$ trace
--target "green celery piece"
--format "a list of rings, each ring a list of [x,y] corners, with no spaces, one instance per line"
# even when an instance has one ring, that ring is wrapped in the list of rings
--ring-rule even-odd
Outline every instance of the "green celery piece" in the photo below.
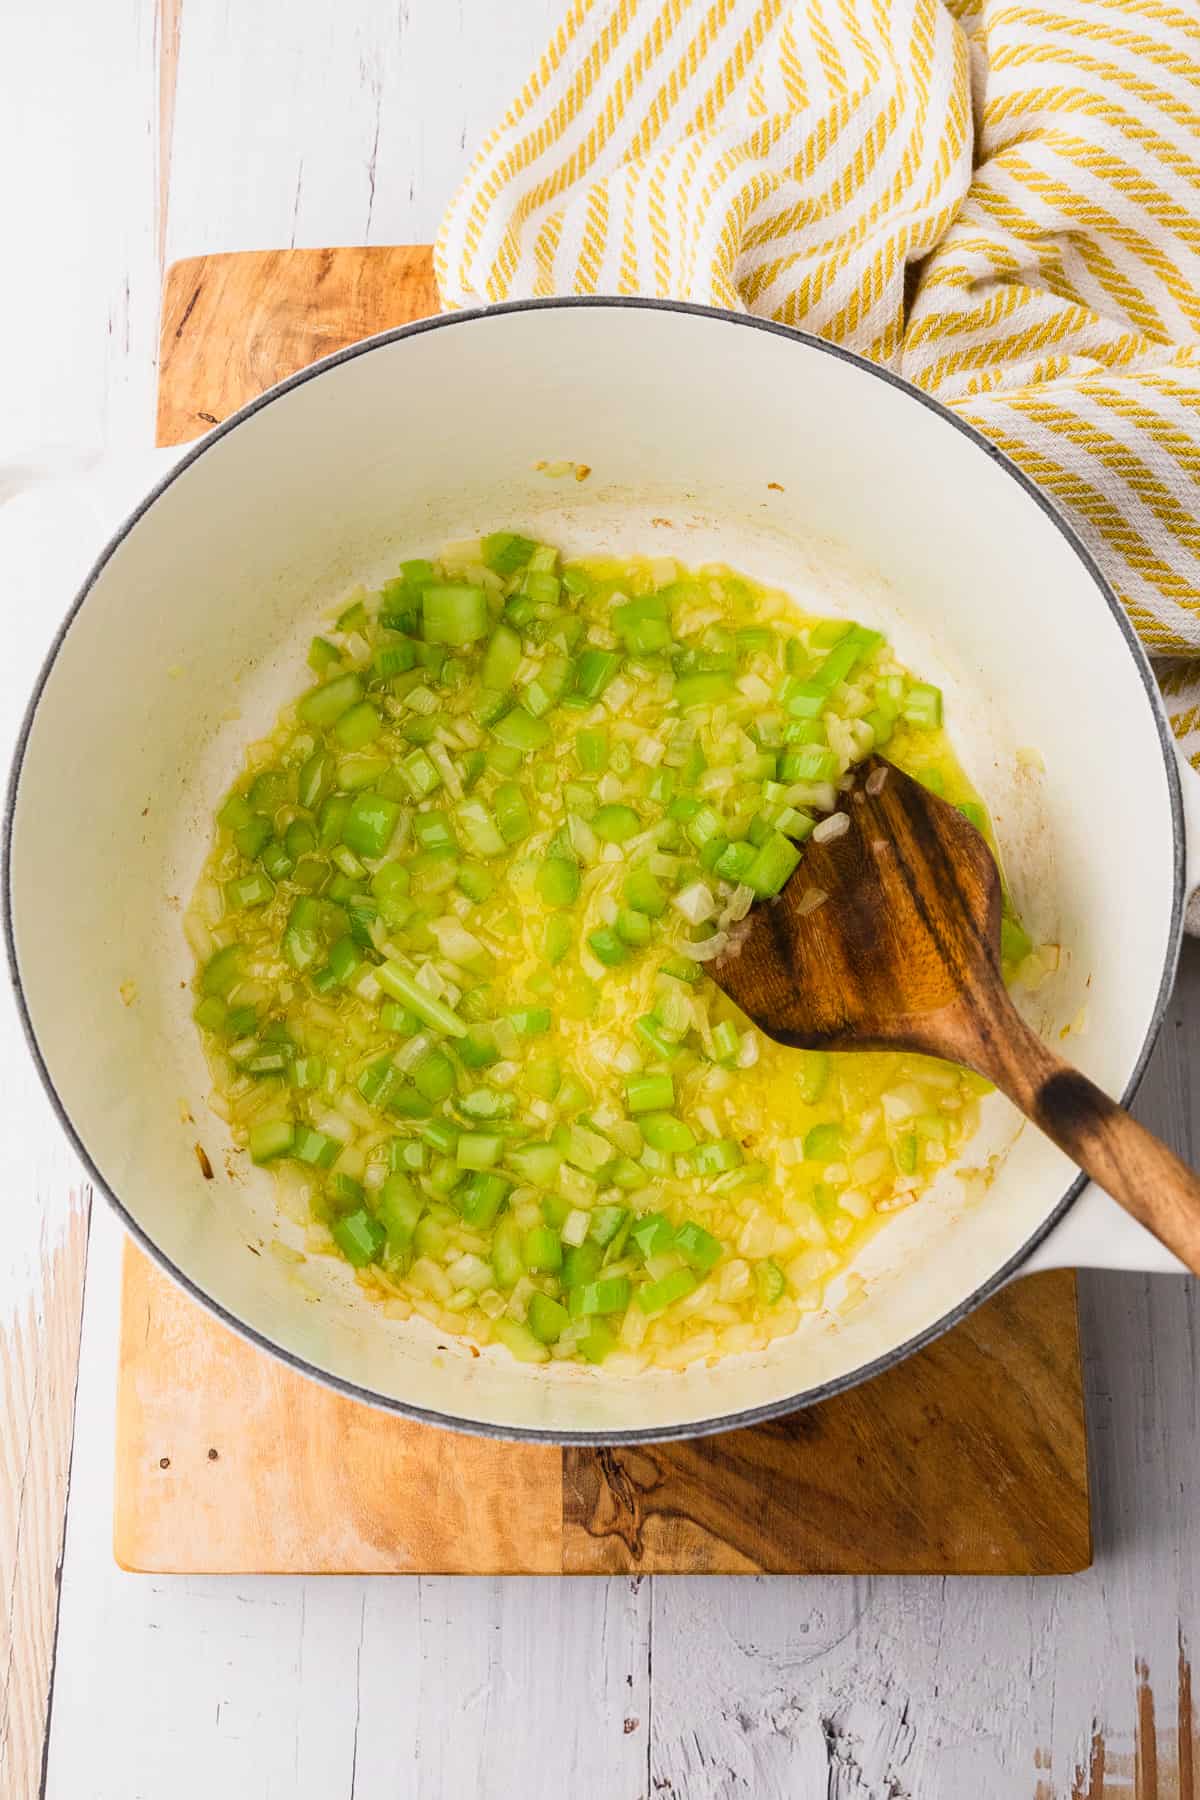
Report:
[[[384,1002],[380,1009],[380,1022],[382,1029],[407,1038],[415,1035],[421,1024],[414,1013],[397,1002],[389,1000]]]
[[[492,1328],[495,1338],[508,1349],[515,1360],[525,1363],[535,1363],[549,1360],[550,1353],[546,1345],[538,1340],[528,1326],[506,1315],[502,1315],[493,1322]]]
[[[307,1165],[324,1169],[331,1168],[341,1151],[342,1145],[339,1140],[306,1125],[300,1125],[295,1128],[293,1144],[288,1154],[293,1158]]]
[[[607,967],[617,967],[627,961],[630,951],[611,926],[601,926],[589,934],[587,941],[592,952],[599,961]]]
[[[499,1160],[504,1144],[503,1138],[493,1134],[467,1132],[459,1137],[456,1149],[456,1158],[460,1168],[475,1171],[489,1170]]]
[[[423,851],[456,850],[458,846],[448,814],[439,808],[415,812],[412,817],[414,839]]]
[[[586,774],[593,775],[601,773],[607,768],[609,757],[609,740],[607,731],[602,727],[578,731],[575,740],[576,755],[582,771]]]
[[[633,654],[644,655],[668,649],[673,641],[666,601],[662,594],[654,594],[626,602],[613,608],[609,620],[611,627],[622,640],[627,650]]]
[[[668,1154],[684,1154],[694,1149],[696,1141],[693,1133],[686,1123],[670,1113],[658,1111],[642,1115],[638,1121],[645,1141],[652,1149]]]
[[[451,1009],[435,998],[425,989],[396,960],[389,960],[375,971],[379,984],[391,997],[400,1001],[435,1029],[455,1038],[465,1037],[468,1028],[465,1022]]]
[[[552,907],[565,907],[573,905],[578,898],[581,884],[578,865],[572,860],[561,857],[547,857],[538,870],[537,879],[537,891],[544,903]]]
[[[360,750],[379,736],[383,728],[382,718],[374,706],[365,700],[345,711],[338,719],[333,728],[333,734],[343,748],[349,751]]]
[[[360,966],[362,959],[357,946],[351,936],[345,936],[335,943],[329,953],[328,965],[332,972],[335,980],[340,984],[344,984]]]
[[[312,824],[301,818],[296,818],[287,826],[284,838],[284,847],[288,856],[296,863],[312,853],[317,849],[317,836]]]
[[[475,642],[486,633],[489,620],[486,595],[483,589],[467,585],[448,585],[427,585],[422,592],[422,634],[426,642],[457,647]]]
[[[668,1074],[641,1074],[628,1077],[625,1084],[626,1102],[629,1111],[633,1114],[668,1111],[675,1103],[675,1091],[673,1078]]]
[[[294,1126],[290,1120],[276,1120],[251,1125],[248,1135],[248,1147],[254,1164],[263,1165],[291,1153],[295,1135]]]
[[[701,978],[702,972],[700,966],[694,959],[678,956],[667,957],[660,966],[660,972],[686,985],[695,985]]]
[[[379,1189],[375,1201],[377,1216],[385,1231],[389,1256],[394,1257],[407,1253],[425,1206],[425,1199],[405,1172],[398,1171],[390,1174]]]
[[[673,1303],[690,1295],[699,1284],[697,1275],[687,1267],[673,1271],[658,1281],[645,1284],[637,1289],[637,1301],[642,1311],[651,1316],[664,1310]]]
[[[501,1175],[491,1171],[478,1171],[454,1194],[465,1223],[477,1230],[486,1230],[492,1227],[510,1191],[510,1183]]]
[[[457,1102],[460,1112],[473,1123],[483,1123],[510,1118],[517,1108],[515,1096],[508,1093],[501,1093],[491,1088],[478,1088],[470,1091]],[[501,1149],[505,1140],[499,1139]]]
[[[605,1137],[583,1125],[577,1124],[560,1124],[555,1130],[553,1142],[569,1164],[587,1174],[595,1174],[612,1160],[614,1154],[612,1146]],[[560,1092],[560,1105],[566,1104]]]
[[[484,564],[495,573],[507,577],[526,565],[537,548],[535,541],[518,533],[503,531],[491,533],[483,538],[481,549]]]
[[[831,618],[822,620],[812,627],[809,634],[809,643],[813,649],[829,649],[844,639],[851,630],[851,621]]]
[[[260,772],[252,782],[247,797],[255,810],[273,814],[276,809],[289,800],[289,782],[286,773],[277,769],[268,769]]]
[[[653,918],[661,917],[665,913],[668,902],[667,892],[658,878],[648,868],[634,868],[625,880],[624,893],[626,904],[632,909]]]
[[[620,668],[622,659],[619,652],[590,648],[583,651],[576,660],[574,690],[585,699],[592,701],[599,699]]]
[[[522,689],[521,697],[524,708],[535,717],[541,718],[553,708],[562,697],[566,689],[570,673],[570,666],[566,657],[560,654],[547,656],[540,669]]]
[[[455,1083],[453,1064],[441,1051],[434,1051],[424,1058],[413,1073],[413,1084],[424,1099],[436,1104],[445,1099],[452,1093]]]
[[[713,706],[730,697],[734,690],[731,676],[727,673],[716,671],[704,671],[677,677],[674,684],[674,700],[684,711],[701,706]]]
[[[801,853],[792,842],[780,832],[772,830],[758,850],[754,860],[746,870],[743,879],[759,898],[771,897],[779,893],[801,860]]]
[[[516,706],[489,724],[489,730],[501,745],[524,755],[545,747],[551,741],[551,727],[542,719],[534,717],[522,707]]]
[[[224,891],[227,904],[231,910],[252,909],[268,904],[275,894],[274,886],[263,871],[254,871],[244,876],[237,877],[225,883]]]
[[[653,1014],[644,1015],[636,1021],[635,1030],[652,1052],[655,1060],[672,1062],[681,1053],[681,1046],[662,1036],[659,1026],[659,1022]]]
[[[828,692],[813,682],[800,681],[790,675],[782,685],[779,696],[786,710],[793,718],[812,719],[819,717],[828,707]]]
[[[568,1248],[565,1254],[560,1278],[564,1289],[569,1289],[596,1279],[603,1265],[603,1250],[599,1244],[589,1239],[580,1245]]]
[[[809,1050],[799,1052],[796,1061],[798,1066],[796,1076],[800,1098],[806,1104],[816,1104],[822,1098],[827,1087],[831,1071],[831,1063],[829,1052]]]
[[[322,805],[318,819],[318,841],[320,850],[329,851],[341,842],[342,831],[351,803],[347,796],[331,795]]]
[[[715,872],[724,879],[740,884],[745,882],[746,872],[754,863],[757,853],[756,847],[745,840],[729,843],[714,865]]]
[[[228,1010],[224,1001],[215,996],[209,996],[198,1003],[193,1012],[193,1018],[203,1028],[210,1031],[220,1031],[225,1026]]]
[[[915,682],[908,686],[902,710],[902,716],[907,723],[922,729],[935,729],[941,725],[943,708],[942,693],[940,689],[927,683]]]
[[[348,673],[336,676],[322,685],[309,691],[298,704],[298,715],[306,723],[321,730],[331,726],[346,712],[363,699],[363,685],[357,673]]]
[[[815,744],[810,744],[786,751],[779,761],[779,779],[783,784],[797,781],[810,782],[826,782],[836,778],[838,771],[838,758],[831,749]]]
[[[569,1291],[569,1309],[571,1317],[576,1318],[625,1312],[632,1296],[632,1286],[627,1276],[599,1277],[594,1281],[573,1285]]]
[[[482,801],[473,799],[462,802],[457,809],[456,814],[459,830],[466,848],[475,856],[487,858],[502,854],[506,847],[505,840],[498,828],[493,814]]]
[[[541,1035],[549,1031],[552,1023],[552,1016],[549,1008],[525,1008],[509,1013],[509,1020],[520,1036],[534,1036]]]
[[[722,1253],[722,1247],[718,1239],[693,1220],[687,1220],[675,1230],[674,1247],[696,1273],[706,1273],[716,1264]]]
[[[255,816],[254,810],[245,796],[237,793],[231,793],[223,804],[217,815],[218,822],[225,830],[234,831],[244,827],[251,823]]]
[[[362,1267],[378,1260],[387,1241],[387,1231],[366,1209],[361,1208],[334,1221],[330,1227],[332,1236],[345,1257],[353,1266]]]
[[[577,1343],[578,1355],[587,1363],[598,1364],[616,1347],[617,1338],[603,1318],[593,1317],[590,1322],[590,1329],[587,1335]]]
[[[355,796],[349,807],[342,830],[343,843],[359,855],[374,860],[384,856],[392,838],[401,813],[400,804],[377,793],[363,792]]]
[[[561,1064],[558,1058],[552,1055],[544,1055],[530,1059],[525,1068],[524,1075],[525,1086],[536,1097],[551,1102],[557,1097],[561,1084]]]
[[[497,828],[506,844],[511,845],[526,837],[532,828],[532,818],[526,798],[518,782],[501,782],[495,791],[492,798]]]
[[[418,799],[426,798],[442,784],[442,775],[423,749],[417,748],[402,758],[397,766],[414,797]]]
[[[547,918],[543,931],[542,956],[552,967],[560,963],[572,944],[573,928],[568,918],[561,914]]]
[[[644,1213],[629,1232],[643,1257],[658,1256],[675,1246],[675,1229],[662,1213]]]
[[[528,1329],[541,1344],[556,1344],[569,1321],[569,1312],[560,1303],[540,1292],[535,1292],[530,1298],[527,1315]]]
[[[436,1118],[426,1122],[421,1131],[421,1140],[439,1156],[448,1156],[454,1152],[461,1133],[458,1126],[446,1119]]]
[[[342,611],[336,622],[336,628],[339,632],[365,634],[369,623],[366,608],[361,599],[357,600]]]
[[[410,638],[400,637],[392,641],[380,642],[375,649],[372,661],[373,675],[385,680],[406,673],[414,668],[417,662],[416,647]]]
[[[523,651],[519,634],[506,624],[499,622],[490,638],[480,667],[480,683],[483,689],[499,694],[506,692],[512,687],[523,656]]]
[[[709,1140],[699,1144],[692,1155],[693,1167],[700,1176],[719,1175],[742,1165],[744,1158],[741,1146],[733,1139]]]
[[[1032,952],[1033,943],[1030,935],[1016,918],[1006,913],[1002,915],[1000,932],[1002,961],[1011,964],[1019,964]]]
[[[644,948],[650,943],[652,935],[652,925],[648,916],[627,908],[620,908],[615,924],[618,937],[626,944],[633,948]]]
[[[379,908],[380,914],[388,924],[401,925],[412,911],[409,897],[411,878],[408,870],[399,862],[384,863],[371,877],[371,889]]]
[[[240,980],[245,954],[245,946],[239,942],[228,945],[218,951],[207,961],[201,977],[201,990],[206,995],[225,999]]]
[[[878,748],[884,747],[894,734],[895,724],[894,716],[875,707],[864,715],[864,722],[871,727],[873,734],[873,747]]]
[[[273,835],[271,820],[261,815],[253,815],[248,823],[238,828],[234,833],[234,842],[240,853],[248,859],[253,860],[260,852]]]
[[[910,1175],[916,1172],[918,1149],[918,1142],[915,1134],[910,1133],[898,1138],[893,1145],[893,1156],[898,1170],[901,1174]]]
[[[754,1275],[756,1294],[760,1304],[768,1306],[773,1305],[783,1296],[786,1286],[785,1278],[778,1264],[772,1259],[766,1259],[755,1264]]]
[[[561,1240],[557,1232],[547,1225],[534,1226],[524,1234],[521,1245],[521,1254],[525,1268],[531,1273],[555,1273],[562,1267],[563,1255]]]
[[[341,651],[324,637],[316,636],[311,641],[307,657],[308,666],[320,678],[325,678],[333,667],[341,662]]]
[[[603,842],[623,843],[642,829],[642,822],[634,809],[626,805],[616,803],[600,806],[591,821],[592,829]]]
[[[548,1188],[557,1180],[563,1159],[562,1151],[557,1145],[545,1143],[529,1143],[510,1150],[507,1156],[507,1164],[520,1175],[522,1182],[538,1188]]]
[[[843,1153],[843,1143],[841,1129],[836,1123],[827,1122],[814,1125],[806,1134],[804,1142],[804,1155],[806,1160],[822,1163],[826,1163],[837,1160]]]
[[[597,1206],[591,1213],[588,1231],[588,1240],[604,1248],[613,1241],[631,1216],[627,1208],[617,1204],[608,1203]]]
[[[469,1068],[482,1068],[490,1066],[501,1059],[490,1027],[480,1024],[472,1024],[458,1043],[457,1052],[462,1062]]]

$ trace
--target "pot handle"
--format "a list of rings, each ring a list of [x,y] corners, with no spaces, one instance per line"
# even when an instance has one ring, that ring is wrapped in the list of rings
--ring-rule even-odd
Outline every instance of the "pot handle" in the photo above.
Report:
[[[1020,1267],[1021,1276],[1053,1268],[1074,1267],[1158,1273],[1187,1273],[1181,1262],[1094,1183],[1088,1183],[1066,1216]],[[1175,745],[1179,773],[1184,826],[1185,888],[1191,929],[1200,929],[1200,894],[1200,776]]]

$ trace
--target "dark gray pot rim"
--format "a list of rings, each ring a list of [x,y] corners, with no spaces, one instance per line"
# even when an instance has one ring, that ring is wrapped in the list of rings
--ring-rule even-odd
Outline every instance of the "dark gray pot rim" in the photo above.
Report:
[[[47,1095],[63,1129],[90,1176],[142,1249],[197,1302],[258,1348],[351,1399],[440,1428],[516,1442],[537,1441],[580,1446],[656,1442],[706,1436],[759,1424],[824,1401],[879,1374],[948,1332],[1006,1284],[1064,1216],[1088,1182],[1078,1174],[1028,1241],[967,1299],[901,1345],[841,1377],[771,1402],[727,1415],[676,1425],[604,1433],[507,1427],[441,1413],[374,1392],[314,1365],[229,1312],[162,1252],[108,1186],[59,1095],[34,1033],[17,955],[12,905],[12,846],[15,812],[26,748],[40,698],[66,636],[108,561],[159,496],[189,467],[238,426],[281,397],[349,361],[399,341],[431,331],[462,329],[477,321],[528,312],[563,309],[613,309],[675,313],[708,319],[725,326],[769,333],[850,364],[899,391],[958,431],[1012,479],[1067,541],[1121,631],[1154,717],[1161,746],[1171,812],[1173,844],[1173,899],[1167,949],[1152,1018],[1121,1100],[1127,1106],[1138,1088],[1156,1041],[1175,978],[1182,937],[1185,900],[1185,843],[1180,779],[1170,730],[1147,656],[1098,564],[1057,509],[1020,469],[970,424],[897,375],[836,344],[768,320],[690,303],[637,297],[573,296],[517,301],[415,321],[359,341],[303,369],[242,407],[198,441],[131,513],[99,555],[74,600],[43,663],[22,722],[9,777],[2,828],[0,886],[6,955],[24,1033]]]

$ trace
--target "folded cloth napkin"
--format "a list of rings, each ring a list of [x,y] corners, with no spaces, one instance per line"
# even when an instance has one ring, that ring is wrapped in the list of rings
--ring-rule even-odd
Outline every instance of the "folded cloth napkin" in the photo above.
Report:
[[[435,263],[443,304],[452,308],[538,294],[632,292],[691,299],[804,327],[882,363],[955,408],[1051,495],[1106,573],[1158,667],[1174,730],[1200,764],[1200,13],[1181,0],[701,0],[576,0],[521,93],[483,147],[441,227]]]

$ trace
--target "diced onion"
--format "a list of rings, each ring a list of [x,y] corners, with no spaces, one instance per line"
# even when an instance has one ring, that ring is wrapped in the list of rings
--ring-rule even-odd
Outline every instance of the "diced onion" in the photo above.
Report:
[[[713,918],[717,910],[716,902],[709,887],[703,881],[695,881],[673,897],[672,903],[690,924],[697,926]],[[707,960],[698,956],[695,960]]]
[[[823,843],[835,840],[848,831],[850,823],[849,815],[842,811],[836,811],[820,821],[811,834],[814,842]]]
[[[687,942],[680,946],[682,954],[699,963],[706,963],[720,956],[729,944],[729,933],[718,931],[706,940]]]

